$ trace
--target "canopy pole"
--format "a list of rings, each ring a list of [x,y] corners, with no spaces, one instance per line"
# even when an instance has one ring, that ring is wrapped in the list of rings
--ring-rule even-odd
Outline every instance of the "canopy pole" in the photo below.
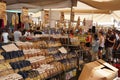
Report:
[[[72,19],[72,17],[73,7],[72,3],[73,5],[72,0],[71,1],[71,8],[70,15],[70,19],[69,30],[71,29]]]
[[[50,41],[50,37],[51,29],[50,31],[51,27],[51,19],[52,21],[51,16],[51,11],[52,11],[50,7],[49,12],[49,26],[48,27],[49,31],[48,29],[49,33],[49,39]]]
[[[70,34],[69,36],[70,33],[72,21],[72,18],[73,6],[72,0],[71,1],[71,9],[70,16],[70,20],[69,25],[67,30],[68,36],[68,45],[71,45],[70,44]],[[68,48],[69,46],[66,47]]]

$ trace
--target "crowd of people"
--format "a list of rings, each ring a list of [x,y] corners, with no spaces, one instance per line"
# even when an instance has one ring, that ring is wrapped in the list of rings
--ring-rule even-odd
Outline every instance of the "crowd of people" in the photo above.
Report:
[[[75,30],[77,29],[71,29],[70,32],[70,36],[71,38],[74,37],[74,34],[83,35],[85,34],[86,36],[85,44],[84,47],[85,45],[85,50],[88,50],[92,57],[92,60],[103,59],[104,59],[109,62],[110,62],[110,63],[114,61],[114,57],[116,57],[115,54],[119,54],[120,54],[120,31],[116,30],[117,29],[109,28],[108,30],[100,29],[99,30],[94,28],[93,30],[93,28],[88,30],[89,31],[84,32],[84,30],[79,29]],[[116,55],[118,56],[120,55]]]
[[[12,41],[16,41],[14,42],[19,41],[21,41],[21,37],[23,37],[24,35],[24,37],[38,34],[42,34],[42,32],[41,32],[39,27],[37,28],[36,29],[36,30],[27,29],[27,30],[22,28],[19,26],[17,26],[16,29],[11,32],[9,29],[10,28],[4,28],[0,30],[0,42],[7,43],[11,42]]]
[[[99,31],[95,33],[93,33],[90,31],[87,32],[86,45],[86,47],[90,48],[90,52],[92,56],[92,58],[93,60],[102,59],[104,58],[106,61],[110,62],[110,63],[114,61],[114,56],[115,58],[114,54],[120,54],[120,31],[118,31],[113,29],[109,29],[107,30],[109,31],[105,32],[102,30]]]
[[[20,37],[22,36],[22,32],[19,26],[18,28],[17,26],[16,31],[15,29],[13,33],[11,32],[10,31],[8,28],[3,28],[1,31],[1,36],[0,41],[4,43],[8,43],[12,41],[20,41]]]
[[[88,31],[85,31],[85,30],[81,28],[76,28],[78,29],[74,28],[70,29],[70,31],[69,32],[64,30],[62,31],[65,33],[69,33],[69,37],[71,38],[76,37],[76,35],[78,36],[83,35],[87,35],[85,36],[86,38],[84,45],[85,48],[84,49],[90,53],[92,57],[92,60],[103,59],[104,59],[109,62],[110,62],[110,63],[114,61],[114,59],[115,55],[113,54],[119,54],[120,54],[120,31],[115,29],[116,28],[102,29],[104,28],[99,29],[96,29],[94,25],[91,30],[90,28]],[[116,55],[118,56],[120,55]]]

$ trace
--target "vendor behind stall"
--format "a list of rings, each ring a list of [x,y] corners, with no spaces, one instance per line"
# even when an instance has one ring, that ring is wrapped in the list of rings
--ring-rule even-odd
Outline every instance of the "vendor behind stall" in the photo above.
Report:
[[[41,30],[40,32],[40,27],[36,27],[38,28],[34,31],[34,35],[38,34],[42,34]]]
[[[14,41],[20,41],[20,36],[21,38],[22,34],[20,30],[20,27],[17,27],[16,31],[14,31]]]
[[[8,32],[6,28],[4,28],[2,32],[1,40],[5,43],[8,43],[9,41],[8,36],[9,36]]]

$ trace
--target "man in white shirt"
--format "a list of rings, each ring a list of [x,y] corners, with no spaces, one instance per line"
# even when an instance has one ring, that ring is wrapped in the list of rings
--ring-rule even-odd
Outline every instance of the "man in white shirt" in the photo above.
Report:
[[[23,35],[26,36],[30,36],[30,30],[26,30],[25,34]]]
[[[2,38],[4,43],[8,43],[9,41],[8,37],[9,35],[7,31],[7,29],[4,29],[2,34]]]
[[[20,37],[22,36],[22,32],[21,34],[20,29],[19,27],[14,33],[14,41],[20,41]]]

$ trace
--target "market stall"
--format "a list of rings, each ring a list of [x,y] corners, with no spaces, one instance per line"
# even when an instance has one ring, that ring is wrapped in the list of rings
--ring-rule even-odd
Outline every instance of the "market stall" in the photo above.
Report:
[[[88,39],[88,35],[85,34],[88,30],[93,28],[93,22],[103,22],[105,21],[112,22],[110,16],[112,16],[118,20],[119,20],[119,16],[115,14],[117,14],[118,13],[113,11],[119,9],[115,7],[107,7],[107,5],[100,8],[101,4],[99,6],[98,4],[101,2],[97,2],[92,0],[40,0],[33,1],[35,0],[24,0],[26,1],[20,0],[17,1],[13,0],[5,0],[7,5],[7,9],[16,9],[21,10],[19,14],[16,13],[12,15],[12,26],[15,26],[14,27],[13,31],[17,29],[17,27],[21,27],[24,33],[30,33],[30,34],[20,36],[20,41],[12,41],[8,43],[2,43],[1,45],[0,54],[1,52],[0,59],[0,79],[5,80],[15,79],[18,80],[79,80],[80,79],[85,80],[83,79],[90,80],[95,80],[99,79],[101,80],[104,78],[107,80],[112,80],[117,77],[117,75],[118,69],[110,65],[106,62],[102,60],[98,60],[94,62],[90,62],[92,61],[92,56],[90,52],[92,50],[86,46],[86,42]],[[29,15],[29,9],[30,11],[33,9],[41,10],[40,14],[36,13],[36,14]],[[33,17],[37,17],[37,23],[35,23],[31,20],[32,18]],[[108,2],[110,4],[116,4],[120,1],[118,0],[117,0],[113,3]],[[68,9],[57,9],[59,8],[70,8]],[[99,26],[101,28],[101,25],[96,25],[94,26]],[[94,4],[97,4],[98,6],[94,6]],[[92,4],[92,7],[88,6]],[[85,11],[85,5],[87,9]],[[101,74],[105,72],[105,75]],[[106,4],[107,2],[102,2]],[[102,26],[103,29],[105,27],[103,26]],[[106,7],[106,9],[102,8]],[[82,8],[81,6],[78,5],[82,5]],[[77,9],[80,8],[81,7],[81,9]],[[79,7],[74,7],[77,6]],[[57,10],[54,9],[56,8]],[[102,18],[104,17],[105,19]],[[100,75],[95,75],[98,74]],[[25,32],[24,31],[25,28]]]

